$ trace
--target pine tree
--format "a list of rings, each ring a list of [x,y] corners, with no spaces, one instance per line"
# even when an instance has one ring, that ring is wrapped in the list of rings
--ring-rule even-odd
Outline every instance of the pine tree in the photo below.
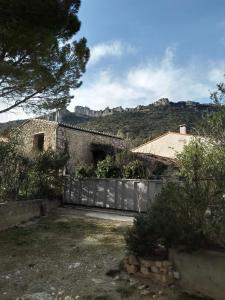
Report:
[[[89,56],[86,39],[82,38],[77,42],[74,37],[80,29],[81,23],[77,16],[80,5],[80,0],[47,0],[43,1],[37,0],[0,0],[0,114],[19,106],[26,110],[30,110],[34,112],[50,110],[65,107],[70,102],[71,98],[70,90],[78,88],[81,84],[80,78],[84,72]]]

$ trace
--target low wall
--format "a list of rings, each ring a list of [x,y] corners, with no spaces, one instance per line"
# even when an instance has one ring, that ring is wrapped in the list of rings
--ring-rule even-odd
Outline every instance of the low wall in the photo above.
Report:
[[[167,260],[158,261],[145,259],[131,255],[128,256],[124,258],[124,267],[128,274],[139,276],[148,279],[168,285],[179,279],[180,275],[179,276],[179,272],[175,271],[173,264],[173,263]]]
[[[209,297],[215,300],[225,300],[225,253],[216,252],[212,251],[198,251],[190,254],[176,251],[178,250],[171,249],[170,252],[170,259],[174,264],[176,268],[179,272],[181,276],[180,280],[180,284],[183,289],[189,293],[198,296]]]
[[[49,211],[57,207],[61,204],[59,200],[41,200],[37,200],[15,201],[11,201],[3,203],[0,203],[0,231],[4,230],[8,228],[12,227],[24,222],[28,221],[33,218],[42,216],[48,214]]]

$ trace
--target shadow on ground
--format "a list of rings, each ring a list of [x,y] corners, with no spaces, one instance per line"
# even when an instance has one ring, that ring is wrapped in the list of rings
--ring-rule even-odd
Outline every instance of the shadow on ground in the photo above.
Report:
[[[130,223],[118,221],[90,218],[78,213],[74,214],[72,209],[58,209],[49,216],[31,224],[16,228],[0,233],[0,300],[7,300],[21,299],[26,300],[49,300],[53,299],[62,300],[82,299],[91,300],[130,299],[189,300],[194,299],[180,294],[176,288],[164,288],[153,283],[139,282],[136,278],[131,278],[119,268],[125,253],[124,233]]]

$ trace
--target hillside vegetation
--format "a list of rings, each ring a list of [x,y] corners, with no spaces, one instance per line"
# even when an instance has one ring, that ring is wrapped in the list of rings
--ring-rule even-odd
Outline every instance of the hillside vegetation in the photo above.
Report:
[[[131,141],[132,146],[135,146],[153,138],[168,131],[178,131],[180,125],[185,123],[187,125],[189,132],[194,132],[199,123],[204,116],[216,110],[216,107],[212,105],[190,105],[175,103],[177,104],[161,105],[154,105],[142,106],[134,109],[121,112],[115,112],[110,115],[97,117],[77,116],[70,112],[60,114],[60,122],[67,123],[86,128],[99,131],[109,132],[113,134],[118,135]],[[14,122],[0,123],[0,134],[7,131],[7,129],[21,123],[21,121],[12,121]]]
[[[207,106],[199,105],[198,107],[158,106],[149,105],[137,111],[132,111],[118,112],[108,116],[95,118],[81,124],[82,127],[89,128],[94,130],[110,132],[132,140],[134,145],[138,145],[140,143],[153,138],[168,131],[178,131],[181,124],[185,123],[188,127],[189,132],[194,132],[199,123],[204,115],[215,111],[215,106]]]

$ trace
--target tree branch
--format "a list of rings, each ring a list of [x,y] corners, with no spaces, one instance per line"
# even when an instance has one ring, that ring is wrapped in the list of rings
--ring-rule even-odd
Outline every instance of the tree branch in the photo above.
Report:
[[[36,95],[44,91],[46,88],[41,89],[43,90],[37,91],[21,100],[16,102],[12,105],[2,110],[0,110],[0,114],[5,113],[11,110],[12,109],[17,107],[22,104],[26,102],[30,99],[34,97]]]

